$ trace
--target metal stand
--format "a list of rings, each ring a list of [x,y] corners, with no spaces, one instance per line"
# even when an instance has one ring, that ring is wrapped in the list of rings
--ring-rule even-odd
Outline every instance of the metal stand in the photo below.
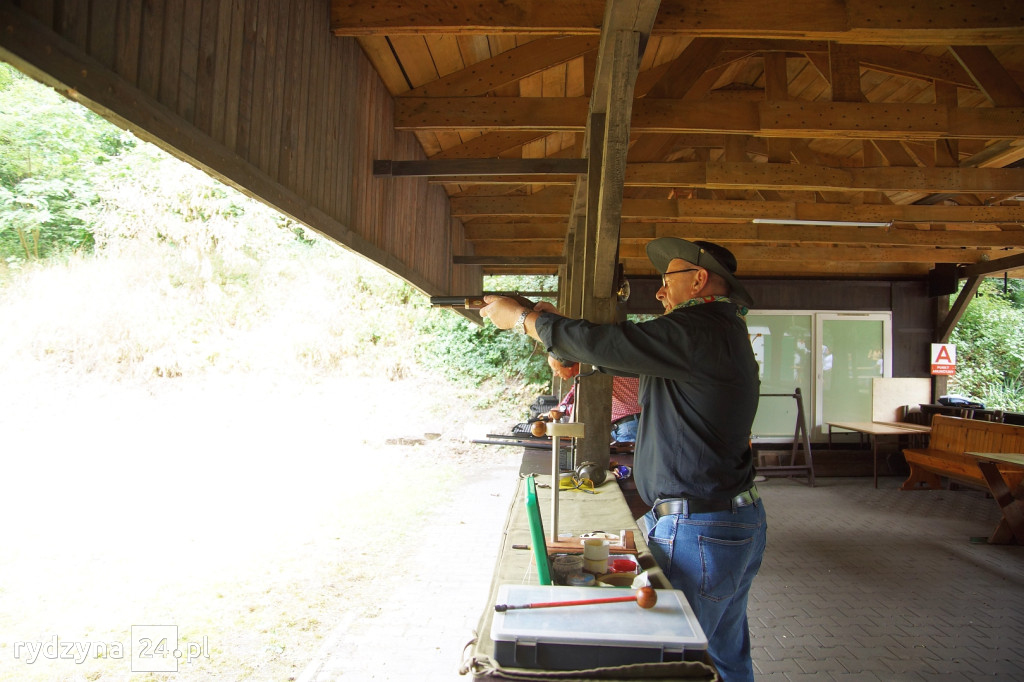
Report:
[[[802,475],[806,476],[809,487],[813,487],[815,483],[814,479],[813,460],[800,389],[796,388],[793,394],[761,394],[760,397],[781,397],[792,398],[796,400],[797,410],[796,423],[791,452],[789,456],[789,465],[757,467],[757,474],[769,477],[796,477]],[[797,449],[802,442],[804,451],[803,464],[797,464]]]
[[[584,437],[584,423],[570,423],[546,422],[546,434],[551,437],[552,447],[551,487],[552,493],[551,522],[551,542],[558,542],[558,506],[560,486],[560,471],[559,460],[560,442],[562,437],[579,438]]]

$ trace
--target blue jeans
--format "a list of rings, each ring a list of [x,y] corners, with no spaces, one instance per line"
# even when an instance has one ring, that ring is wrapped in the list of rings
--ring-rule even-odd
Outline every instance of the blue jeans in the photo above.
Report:
[[[688,515],[667,515],[656,520],[650,511],[643,519],[648,530],[648,545],[654,557],[673,587],[684,593],[709,641],[708,652],[724,682],[753,681],[747,613],[748,592],[760,566],[766,543],[766,519],[762,499],[751,505],[725,511]]]
[[[622,443],[625,442],[635,442],[636,438],[638,424],[638,420],[634,418],[613,425],[611,429],[611,436],[612,442]]]

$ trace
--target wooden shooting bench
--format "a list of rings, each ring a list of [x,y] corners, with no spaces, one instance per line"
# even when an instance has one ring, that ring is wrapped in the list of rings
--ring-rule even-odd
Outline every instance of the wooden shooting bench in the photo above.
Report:
[[[532,680],[555,679],[563,680],[592,679],[585,671],[579,671],[578,677],[571,671],[553,671],[502,667],[494,658],[495,645],[490,634],[499,588],[507,584],[538,584],[538,574],[532,548],[526,549],[531,544],[531,532],[525,501],[526,478],[520,477],[501,536],[498,556],[488,599],[477,627],[477,637],[467,650],[463,670],[477,678]],[[671,585],[658,567],[615,479],[610,478],[596,489],[597,494],[561,491],[559,506],[559,531],[578,537],[584,533],[603,531],[618,535],[623,531],[631,532],[636,555],[642,569],[648,570],[653,587],[671,590]],[[653,672],[660,671],[659,679],[683,679],[710,680],[717,679],[717,673],[706,655],[703,661],[681,661],[620,666],[613,676],[600,679],[628,681],[651,678]],[[544,523],[548,523],[548,510],[551,504],[550,473],[537,473],[539,503]],[[548,541],[548,554],[560,553],[564,548]],[[612,588],[593,588],[601,596],[620,592]]]
[[[1024,447],[1024,426],[937,415],[933,418],[929,448],[905,448],[903,452],[911,472],[901,487],[902,490],[935,489],[942,487],[942,478],[983,489],[991,493],[1003,511],[1003,520],[989,539],[990,544],[1008,544],[1015,538],[1019,544],[1024,544],[1024,512],[1020,498],[1024,496]]]

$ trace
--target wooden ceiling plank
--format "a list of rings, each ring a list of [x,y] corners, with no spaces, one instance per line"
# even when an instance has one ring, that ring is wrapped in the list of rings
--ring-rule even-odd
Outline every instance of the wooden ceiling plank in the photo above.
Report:
[[[370,35],[358,38],[359,44],[381,78],[389,92],[394,96],[408,91],[411,87],[401,67],[396,58],[389,41],[386,37]]]
[[[423,37],[430,53],[435,67],[440,78],[462,70],[465,66],[456,36],[445,34],[440,35],[430,35]]]
[[[975,45],[957,45],[949,47],[950,51],[995,106],[1000,107],[1024,107],[1024,90],[1017,84],[988,47]]]
[[[439,76],[430,51],[428,47],[424,36],[406,35],[401,35],[388,38],[392,47],[399,60],[412,88],[436,80]]]
[[[531,75],[576,58],[588,51],[597,49],[598,39],[593,36],[571,36],[567,37],[544,37],[511,50],[499,54],[485,61],[471,64],[460,70],[424,84],[407,92],[405,96],[420,97],[453,97],[480,96]]]
[[[551,67],[542,71],[537,74],[541,81],[541,96],[548,97],[566,97],[566,65],[563,63]]]
[[[478,158],[497,158],[507,150],[520,147],[525,144],[544,137],[547,133],[543,131],[489,131],[467,141],[458,146],[445,149],[430,157],[433,159]]]

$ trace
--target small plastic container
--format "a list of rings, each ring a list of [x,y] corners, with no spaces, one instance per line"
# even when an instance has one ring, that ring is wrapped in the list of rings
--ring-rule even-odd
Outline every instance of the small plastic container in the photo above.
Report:
[[[583,556],[576,554],[569,554],[567,555],[556,555],[552,560],[552,576],[556,584],[563,585],[569,584],[568,577],[581,573],[583,569],[584,563]]]
[[[607,573],[610,550],[610,544],[609,540],[602,538],[587,538],[582,541],[583,547],[583,569],[588,572],[597,575]]]
[[[593,587],[596,583],[596,579],[594,575],[587,573],[579,573],[568,576],[566,585],[580,587]]]
[[[638,566],[636,562],[630,559],[617,558],[619,559],[613,559],[609,562],[608,571],[610,573],[627,573],[636,574]]]

